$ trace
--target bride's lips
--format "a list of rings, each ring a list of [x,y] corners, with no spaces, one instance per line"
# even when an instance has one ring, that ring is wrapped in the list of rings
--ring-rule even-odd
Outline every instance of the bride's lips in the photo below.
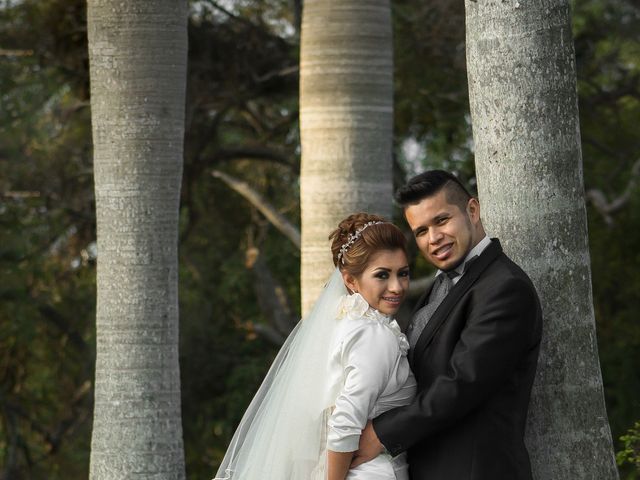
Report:
[[[437,260],[442,261],[446,260],[448,257],[452,252],[453,248],[453,244],[452,243],[440,247],[433,251],[432,252],[432,256],[436,258]]]

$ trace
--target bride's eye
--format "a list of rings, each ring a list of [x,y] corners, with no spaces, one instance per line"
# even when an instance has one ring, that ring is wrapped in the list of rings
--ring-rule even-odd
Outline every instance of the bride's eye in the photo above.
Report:
[[[389,277],[389,276],[388,272],[380,271],[382,272],[378,272],[375,274],[375,278],[384,279],[388,279]]]

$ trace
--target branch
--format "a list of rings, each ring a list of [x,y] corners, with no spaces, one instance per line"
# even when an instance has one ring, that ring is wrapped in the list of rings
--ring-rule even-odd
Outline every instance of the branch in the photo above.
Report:
[[[628,183],[622,194],[610,201],[608,201],[605,194],[601,190],[595,189],[590,189],[586,191],[586,197],[592,204],[597,211],[603,216],[606,223],[610,226],[614,223],[612,214],[616,213],[622,209],[628,202],[637,184],[637,178],[640,174],[640,158],[634,164],[631,170]]]
[[[296,63],[296,65],[292,65],[279,69],[268,72],[264,74],[259,77],[254,77],[254,80],[258,83],[263,83],[268,81],[276,77],[282,77],[290,75],[299,73],[299,67]]]
[[[0,196],[4,198],[15,200],[27,198],[38,198],[42,195],[40,191],[5,191],[1,193],[0,192]]]
[[[218,170],[212,170],[211,173],[213,177],[220,179],[228,185],[232,189],[241,195],[262,213],[269,221],[273,225],[283,234],[299,249],[301,248],[301,237],[299,229],[290,222],[271,205],[255,190],[250,185],[227,174]]]
[[[293,316],[284,290],[273,278],[268,268],[259,257],[259,250],[250,248],[247,252],[247,266],[254,269],[256,276],[256,288],[259,300],[265,298],[263,311],[272,317],[280,333],[287,335],[297,320]],[[211,175],[225,182],[232,189],[243,196],[265,216],[277,229],[291,240],[298,249],[302,246],[299,230],[267,203],[262,196],[246,183],[217,170],[212,170]],[[407,294],[409,298],[419,297],[433,282],[433,276],[413,280]],[[276,344],[278,340],[278,331],[270,327],[255,325],[256,331]]]
[[[86,351],[87,347],[86,343],[78,331],[72,328],[63,316],[54,308],[50,305],[46,304],[38,305],[38,310],[41,315],[55,325],[60,332],[68,338],[75,348],[82,352]]]
[[[279,347],[283,345],[286,338],[281,334],[273,327],[269,325],[254,323],[253,328],[256,333],[270,342],[275,345]]]
[[[229,148],[216,151],[213,155],[214,158],[219,161],[225,161],[242,159],[265,160],[271,161],[288,167],[293,168],[288,156],[283,153],[276,151],[272,149],[256,147],[257,148]]]
[[[209,0],[209,4],[215,9],[222,13],[231,19],[238,22],[249,26],[253,28],[258,28],[252,22],[245,18],[235,14],[226,8],[221,5],[216,1],[212,0]]]
[[[280,283],[276,281],[267,265],[263,260],[257,248],[249,248],[246,253],[247,261],[247,266],[254,272],[254,286],[259,305],[261,309],[272,321],[276,329],[284,339],[291,331],[295,325],[297,320],[292,313],[289,301],[284,289]]]
[[[212,0],[209,2],[213,8],[223,13],[227,16],[235,20],[247,22],[245,19],[236,15],[227,9],[220,5],[215,1]]]
[[[52,429],[38,422],[35,417],[24,409],[21,405],[17,405],[7,401],[4,404],[4,411],[5,415],[9,414],[13,417],[18,417],[27,423],[30,429],[40,435],[45,443],[45,451],[41,457],[28,462],[36,464],[48,456],[54,454],[58,451],[65,437],[69,434],[78,426],[86,421],[91,413],[91,409],[87,407],[85,398],[91,394],[92,390],[92,386],[91,381],[86,380],[73,393],[71,397],[70,409],[65,418],[61,419],[52,431]]]
[[[19,49],[21,50],[15,49],[4,49],[0,48],[0,56],[8,56],[14,57],[27,56],[31,56],[34,54],[34,50],[29,49],[25,50]]]

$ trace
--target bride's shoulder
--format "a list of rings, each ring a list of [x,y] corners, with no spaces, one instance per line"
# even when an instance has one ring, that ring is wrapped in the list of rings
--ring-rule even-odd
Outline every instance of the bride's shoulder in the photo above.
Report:
[[[372,328],[376,325],[386,322],[388,320],[381,314],[372,308],[360,294],[357,293],[349,295],[344,295],[341,299],[338,307],[337,320],[339,325],[339,329],[344,333],[363,329]]]
[[[381,338],[387,337],[392,333],[390,330],[390,322],[395,322],[369,306],[362,296],[358,293],[350,295],[345,295],[341,300],[338,311],[337,341],[343,341],[345,340],[356,341],[364,339]]]
[[[408,341],[395,320],[384,315],[371,307],[361,295],[357,294],[345,295],[341,300],[338,311],[338,327],[335,338],[336,344],[340,344],[344,347],[352,347],[359,344],[378,345],[397,345],[401,352],[406,354],[408,347]]]
[[[366,301],[358,292],[350,295],[344,295],[339,299],[337,315],[339,320],[356,320],[362,318],[370,308],[369,304]]]

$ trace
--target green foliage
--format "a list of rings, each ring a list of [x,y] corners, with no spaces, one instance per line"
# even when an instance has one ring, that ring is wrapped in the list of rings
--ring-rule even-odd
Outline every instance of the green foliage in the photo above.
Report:
[[[466,81],[464,3],[444,1],[426,2],[410,0],[393,3],[395,87],[394,104],[395,113],[394,128],[397,157],[401,160],[404,167],[412,173],[428,168],[465,169],[473,171],[470,144],[471,131],[469,121],[468,91]],[[412,145],[417,152],[407,155],[407,145]]]
[[[607,214],[591,202],[588,211],[594,302],[600,356],[608,415],[614,439],[619,439],[640,411],[640,374],[637,367],[640,363],[640,326],[637,321],[640,281],[637,271],[640,222],[640,192],[635,179],[634,166],[639,162],[640,142],[637,133],[637,122],[640,117],[640,11],[634,2],[624,0],[574,2],[574,30],[578,75],[578,84],[585,184],[590,193],[599,192],[608,203],[620,200],[622,208]],[[620,467],[623,478],[638,478],[627,466]],[[615,449],[625,451],[624,441],[620,440]]]
[[[61,471],[78,478],[84,477],[88,456],[87,448],[76,448],[88,442],[91,410],[91,382],[94,367],[93,324],[95,317],[95,268],[88,252],[74,244],[74,239],[58,226],[60,212],[48,208],[43,198],[13,199],[3,203],[0,218],[1,234],[0,270],[3,281],[0,290],[0,397],[2,408],[0,424],[0,452],[6,478],[46,478],[49,472]],[[24,467],[24,462],[32,464],[28,476]]]
[[[616,457],[618,465],[622,467],[628,466],[634,468],[627,478],[628,480],[635,479],[640,477],[640,422],[636,422],[633,427],[628,430],[626,434],[620,437],[623,446],[622,450],[617,453]]]
[[[7,50],[0,73],[0,169],[3,173],[0,184],[0,406],[0,478],[86,478],[92,404],[92,381],[94,366],[95,268],[93,257],[94,223],[87,90],[78,79],[86,49],[84,44],[82,2],[24,2],[0,10],[0,45]]]

